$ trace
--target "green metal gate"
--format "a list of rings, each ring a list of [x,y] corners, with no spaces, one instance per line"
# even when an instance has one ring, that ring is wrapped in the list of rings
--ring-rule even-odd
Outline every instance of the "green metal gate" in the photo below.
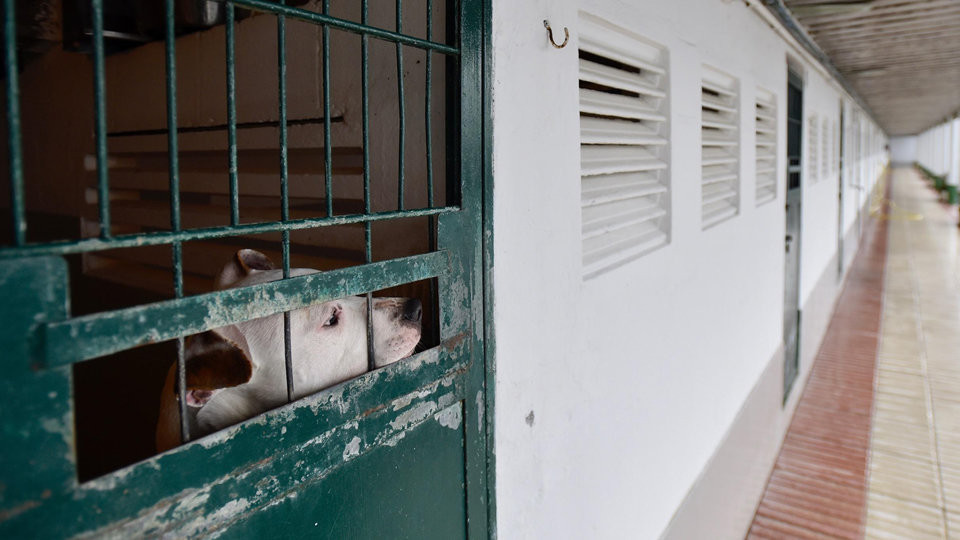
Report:
[[[484,2],[463,0],[448,5],[456,22],[452,41],[423,37],[405,34],[400,23],[403,0],[396,0],[397,27],[386,29],[367,24],[367,0],[362,0],[363,21],[351,21],[328,15],[329,0],[317,12],[263,0],[227,1],[227,57],[230,165],[231,225],[188,229],[180,224],[174,0],[165,1],[170,230],[137,234],[111,235],[102,0],[91,0],[100,237],[67,241],[29,242],[26,227],[14,7],[16,0],[4,0],[5,75],[13,244],[0,247],[0,348],[3,352],[3,371],[0,375],[0,537],[145,536],[185,537],[216,533],[234,537],[484,537],[489,531],[487,406],[483,280],[484,112],[483,70]],[[178,340],[180,382],[184,382],[184,337],[214,328],[435,277],[439,302],[439,345],[396,363],[147,460],[82,483],[76,469],[72,365],[115,352],[165,340]],[[287,169],[285,59],[301,52],[286,49],[285,23],[292,20],[318,25],[325,36],[333,30],[357,33],[362,44],[364,209],[356,213],[335,214],[330,206],[322,216],[292,219],[287,208]],[[368,139],[368,44],[376,39],[397,46],[398,73],[403,71],[403,47],[423,49],[455,66],[455,104],[448,111],[448,202],[410,209],[403,202],[403,163],[396,210],[371,211]],[[277,21],[281,221],[240,223],[237,207],[236,117],[231,55],[234,6],[264,13]],[[366,264],[248,287],[194,295],[184,294],[181,246],[186,242],[274,231],[282,235],[284,273],[290,273],[289,238],[293,231],[362,223],[366,231]],[[175,299],[90,315],[71,316],[66,255],[149,245],[171,247]],[[433,249],[422,255],[372,262],[370,241],[371,224],[418,216],[430,218]],[[330,103],[325,99],[324,154],[329,206],[331,177]],[[404,122],[401,105],[399,153],[402,161]],[[328,96],[329,74],[322,74],[323,96]]]

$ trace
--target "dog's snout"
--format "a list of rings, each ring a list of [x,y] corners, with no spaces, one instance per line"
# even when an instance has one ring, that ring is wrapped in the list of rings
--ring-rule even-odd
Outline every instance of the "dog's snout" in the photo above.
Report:
[[[409,299],[403,304],[402,318],[407,321],[420,323],[422,314],[422,305],[420,300],[416,299]]]

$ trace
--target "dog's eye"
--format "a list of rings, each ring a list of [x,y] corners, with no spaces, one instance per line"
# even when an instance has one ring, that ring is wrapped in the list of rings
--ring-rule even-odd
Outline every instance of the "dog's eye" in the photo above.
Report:
[[[335,310],[332,314],[330,318],[325,322],[323,326],[329,327],[330,326],[335,326],[339,323],[340,310]]]

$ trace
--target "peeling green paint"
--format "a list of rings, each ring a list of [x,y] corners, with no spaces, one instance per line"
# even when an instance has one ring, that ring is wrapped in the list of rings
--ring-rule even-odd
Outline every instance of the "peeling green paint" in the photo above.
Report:
[[[0,537],[251,537],[276,535],[280,523],[286,536],[399,536],[486,537],[492,530],[491,358],[485,355],[484,219],[485,127],[488,96],[484,95],[484,30],[489,21],[490,1],[462,0],[454,27],[460,38],[433,50],[453,56],[456,115],[450,154],[457,154],[448,176],[448,207],[153,233],[0,248],[0,293],[7,303],[0,332],[5,369],[0,380],[3,456],[0,460]],[[438,280],[441,344],[432,349],[131,466],[81,484],[76,480],[70,364],[126,349],[342,297],[430,278]],[[60,255],[136,246],[165,245],[191,240],[389,220],[428,215],[437,222],[437,252],[290,279],[248,288],[213,293],[71,319],[66,265]],[[274,3],[246,0],[238,3],[309,20],[332,21],[330,17]],[[372,34],[416,47],[423,41],[378,29]],[[379,508],[378,519],[370,519],[369,504]]]

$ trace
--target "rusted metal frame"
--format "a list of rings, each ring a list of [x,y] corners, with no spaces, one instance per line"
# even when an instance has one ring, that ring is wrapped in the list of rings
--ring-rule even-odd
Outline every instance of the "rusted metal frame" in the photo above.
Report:
[[[239,226],[239,197],[237,141],[236,92],[235,51],[235,9],[232,3],[226,2],[224,6],[225,12],[225,46],[226,80],[227,130],[228,152],[230,216],[230,226]]]
[[[116,236],[107,239],[93,238],[77,241],[52,242],[40,244],[30,244],[20,247],[8,247],[0,248],[0,260],[51,255],[64,255],[130,247],[139,247],[170,244],[177,241],[181,242],[260,234],[287,230],[292,231],[322,227],[381,221],[397,219],[440,215],[460,211],[456,205],[443,207],[398,211],[389,211],[367,214],[340,215],[331,217],[308,218],[283,222],[271,222],[244,224],[235,227],[231,226],[192,229],[175,232],[159,232]]]
[[[142,345],[166,340],[244,321],[302,308],[334,299],[444,275],[449,271],[449,253],[437,252],[306,275],[247,287],[223,290],[175,300],[170,300],[98,314],[89,315],[47,324],[44,329],[42,355],[49,367],[73,363]]]
[[[111,222],[109,196],[109,186],[107,154],[106,97],[105,62],[103,15],[103,0],[91,0],[94,83],[94,108],[95,146],[97,161],[97,185],[100,231],[100,236],[105,239],[111,237]]]
[[[65,482],[45,494],[43,504],[28,507],[24,513],[0,515],[0,536],[14,538],[26,535],[66,537],[86,532],[95,536],[183,536],[173,532],[210,532],[288,495],[290,487],[319,480],[352,458],[344,455],[344,448],[355,437],[361,438],[361,453],[392,441],[393,437],[424,422],[435,421],[441,407],[465,398],[463,376],[469,365],[448,359],[462,357],[467,344],[462,336],[456,336],[440,346],[323,391],[164,454],[85,483]],[[251,504],[237,506],[236,513],[209,519],[238,498],[237,493],[243,493]],[[186,474],[157,475],[161,469],[191,472]],[[70,520],[57,519],[65,515],[73,516]]]
[[[371,190],[369,136],[369,39],[368,34],[361,34],[361,94],[362,108],[361,112],[363,155],[363,190],[364,214],[371,214]],[[376,368],[375,361],[375,346],[373,322],[373,297],[371,292],[366,292],[366,332],[367,366],[368,371],[372,371]],[[372,263],[372,226],[369,221],[364,223],[364,259],[367,264]],[[361,0],[361,23],[367,26],[369,13],[368,0]]]
[[[5,75],[7,120],[8,161],[10,182],[12,221],[14,243],[18,246],[26,245],[26,231],[27,227],[25,209],[23,164],[22,159],[22,145],[20,129],[19,84],[17,60],[15,0],[4,0],[4,55],[6,67]]]
[[[459,49],[444,44],[432,42],[407,35],[361,24],[323,14],[302,9],[273,3],[266,0],[233,0],[234,4],[255,10],[278,14],[283,14],[289,17],[346,31],[363,35],[368,35],[383,40],[407,45],[423,49],[432,50],[445,54],[455,56],[460,54]]]
[[[179,177],[176,86],[175,11],[175,0],[164,0],[165,16],[165,67],[167,130],[169,182],[171,230],[176,232],[181,230],[180,194]],[[176,364],[179,418],[181,438],[185,442],[190,440],[190,435],[186,399],[186,369],[185,344],[183,336],[178,336],[176,340]],[[183,274],[182,243],[174,242],[171,247],[174,297],[178,299],[183,297]]]

